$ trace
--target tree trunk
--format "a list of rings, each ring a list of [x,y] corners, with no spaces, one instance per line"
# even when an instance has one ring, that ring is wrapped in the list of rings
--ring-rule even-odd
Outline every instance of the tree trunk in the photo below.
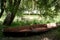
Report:
[[[12,11],[8,11],[8,13],[6,19],[4,21],[3,25],[10,25],[12,22],[18,9],[19,5],[21,0],[16,0],[18,1],[14,0],[15,1],[13,10]]]
[[[0,1],[1,7],[0,17],[1,17],[4,11],[4,2],[6,1],[2,0]]]
[[[15,16],[15,13],[8,12],[6,19],[4,21],[3,25],[10,25],[13,20]]]

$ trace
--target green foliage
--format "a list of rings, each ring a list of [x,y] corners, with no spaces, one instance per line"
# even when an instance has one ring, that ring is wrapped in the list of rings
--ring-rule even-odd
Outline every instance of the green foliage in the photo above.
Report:
[[[38,6],[40,9],[40,11],[42,11],[40,15],[44,16],[44,17],[48,16],[52,17],[57,16],[60,9],[60,5],[59,7],[58,2],[60,0],[38,0],[37,2]],[[52,10],[51,7],[53,7],[53,5],[55,9]]]
[[[60,0],[38,0],[36,1],[36,0],[33,0],[33,2],[32,2],[32,0],[30,0],[28,1],[28,0],[21,0],[20,8],[19,6],[18,13],[17,14],[18,16],[21,16],[22,13],[24,12],[25,10],[32,11],[32,10],[35,10],[33,9],[33,5],[34,5],[34,8],[38,8],[36,10],[40,10],[40,16],[43,16],[43,17],[50,16],[52,19],[54,16],[57,16],[60,9],[60,4],[59,4]],[[12,3],[10,5],[9,0],[8,0],[8,7],[7,8],[8,8],[8,10],[13,11],[13,8],[15,11],[16,9],[14,9],[14,4]],[[33,2],[36,4],[33,4]],[[52,7],[54,7],[52,8]],[[16,3],[15,4],[16,4]],[[53,8],[54,8],[54,9]],[[52,9],[53,9],[53,10]]]

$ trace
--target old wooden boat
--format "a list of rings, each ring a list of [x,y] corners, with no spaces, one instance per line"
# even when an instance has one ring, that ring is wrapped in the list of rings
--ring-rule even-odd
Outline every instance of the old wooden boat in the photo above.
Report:
[[[39,34],[43,32],[45,32],[51,29],[53,29],[59,27],[60,25],[59,23],[51,23],[47,24],[40,24],[28,25],[19,27],[11,28],[13,27],[4,28],[3,30],[3,34],[6,36],[15,36],[13,37],[18,36],[23,36],[36,34],[38,33]]]

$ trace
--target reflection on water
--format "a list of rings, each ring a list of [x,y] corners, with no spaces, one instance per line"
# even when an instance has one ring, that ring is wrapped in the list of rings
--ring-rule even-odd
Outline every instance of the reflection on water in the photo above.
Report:
[[[45,37],[40,40],[52,40],[48,38],[49,37]]]

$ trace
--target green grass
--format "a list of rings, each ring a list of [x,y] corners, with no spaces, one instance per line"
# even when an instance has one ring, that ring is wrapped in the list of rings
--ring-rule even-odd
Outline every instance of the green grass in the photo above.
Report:
[[[53,22],[55,20],[43,20],[37,21],[39,20],[28,21],[22,20],[24,21],[16,21],[11,24],[11,26],[15,26],[13,27],[18,26],[23,26],[28,25],[39,24],[45,24]]]

